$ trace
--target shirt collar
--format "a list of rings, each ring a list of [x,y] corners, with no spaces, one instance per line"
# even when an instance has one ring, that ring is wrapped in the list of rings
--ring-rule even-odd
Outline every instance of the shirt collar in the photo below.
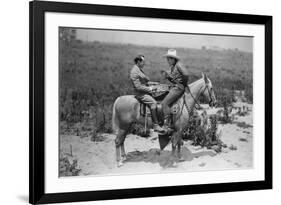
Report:
[[[143,73],[145,72],[141,69],[143,68],[138,67],[135,63],[135,66]]]

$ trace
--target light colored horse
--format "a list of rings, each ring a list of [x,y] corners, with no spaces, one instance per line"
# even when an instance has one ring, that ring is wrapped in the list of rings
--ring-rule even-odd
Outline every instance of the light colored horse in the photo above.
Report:
[[[174,131],[171,138],[172,146],[172,153],[175,157],[175,152],[177,148],[177,157],[181,157],[180,153],[182,143],[181,136],[181,131],[186,125],[190,117],[190,113],[193,109],[196,103],[198,103],[198,99],[202,94],[208,99],[210,107],[216,103],[216,99],[211,81],[207,77],[203,72],[202,74],[203,77],[189,85],[190,92],[185,92],[178,100],[179,105],[179,110],[176,115],[174,119]],[[113,130],[117,136],[115,140],[116,150],[116,158],[118,166],[121,166],[126,158],[126,155],[124,146],[124,142],[129,129],[132,123],[139,123],[144,124],[145,120],[143,116],[140,115],[140,104],[136,98],[132,95],[127,95],[125,96],[121,96],[117,98],[114,104],[113,109],[112,124]],[[152,122],[150,117],[147,123],[147,127],[150,128],[152,127]]]

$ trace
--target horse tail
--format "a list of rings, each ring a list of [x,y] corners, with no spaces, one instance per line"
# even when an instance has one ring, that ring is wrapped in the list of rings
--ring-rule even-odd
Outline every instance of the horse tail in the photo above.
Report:
[[[112,122],[112,127],[113,133],[117,134],[116,133],[118,132],[119,126],[118,120],[116,114],[116,106],[118,99],[119,101],[119,96],[115,101],[113,107]]]

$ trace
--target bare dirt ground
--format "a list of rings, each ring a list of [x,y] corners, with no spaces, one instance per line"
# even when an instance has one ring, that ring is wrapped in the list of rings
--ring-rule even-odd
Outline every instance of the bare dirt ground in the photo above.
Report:
[[[114,143],[115,135],[109,134],[101,134],[101,141],[95,142],[91,141],[88,137],[83,137],[72,135],[60,135],[60,153],[63,155],[68,155],[72,152],[72,159],[77,159],[79,169],[81,169],[80,175],[110,175],[148,173],[171,172],[201,171],[214,170],[239,169],[248,169],[253,167],[253,130],[252,105],[244,103],[237,103],[236,107],[246,105],[249,109],[248,115],[242,116],[235,115],[234,120],[231,124],[218,124],[218,132],[221,132],[221,139],[227,146],[227,148],[223,148],[222,152],[218,153],[210,149],[192,146],[190,141],[185,141],[182,149],[182,153],[185,161],[175,164],[171,156],[171,147],[170,143],[163,151],[159,151],[159,144],[157,135],[153,132],[149,138],[143,138],[132,134],[128,135],[125,141],[125,148],[127,153],[128,159],[122,167],[117,167],[115,157],[115,145]],[[206,110],[208,114],[216,113],[219,108]],[[235,109],[232,114],[235,114]]]

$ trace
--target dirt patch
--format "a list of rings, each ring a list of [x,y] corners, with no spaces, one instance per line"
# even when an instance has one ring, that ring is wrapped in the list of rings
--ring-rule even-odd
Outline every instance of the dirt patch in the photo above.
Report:
[[[253,164],[253,132],[252,114],[251,110],[247,116],[237,116],[235,121],[240,123],[239,125],[243,124],[243,128],[236,123],[228,124],[218,124],[218,132],[221,132],[221,139],[228,147],[222,149],[218,155],[214,150],[192,145],[192,141],[185,141],[182,150],[183,162],[178,162],[172,157],[170,143],[162,152],[159,148],[158,136],[154,132],[146,138],[131,134],[126,137],[125,143],[125,147],[127,155],[127,159],[122,167],[117,167],[115,153],[115,135],[111,134],[101,134],[98,139],[91,141],[91,135],[82,136],[78,136],[74,133],[68,134],[64,134],[60,136],[60,150],[62,155],[70,154],[70,144],[72,148],[72,155],[73,159],[77,159],[77,165],[74,169],[81,170],[77,175],[109,175],[132,174],[158,173],[167,172],[205,171],[215,170],[238,169],[252,168]],[[208,113],[214,112],[211,108]]]

